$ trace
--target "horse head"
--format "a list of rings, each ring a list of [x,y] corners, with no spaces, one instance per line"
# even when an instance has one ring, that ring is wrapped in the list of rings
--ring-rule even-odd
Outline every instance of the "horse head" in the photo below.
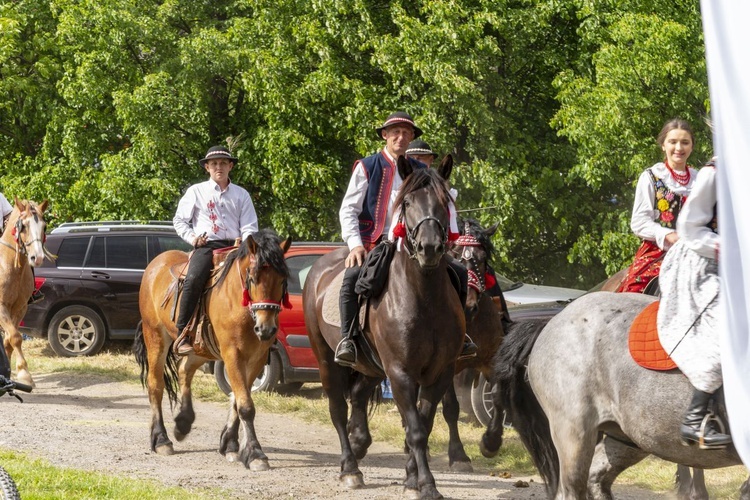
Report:
[[[278,330],[278,316],[283,304],[288,306],[287,279],[289,273],[284,256],[291,244],[291,237],[282,242],[276,233],[269,229],[263,229],[254,235],[248,237],[237,251],[234,261],[236,267],[242,280],[243,296],[243,305],[249,307],[252,317],[256,336],[262,341],[271,340]],[[227,262],[227,273],[233,263]]]
[[[488,263],[491,259],[494,248],[490,238],[497,230],[499,222],[484,230],[475,219],[465,219],[460,229],[461,235],[451,250],[451,254],[467,268],[468,274],[468,291],[466,305],[466,311],[469,318],[477,312],[479,301],[487,286]]]
[[[394,203],[400,210],[400,222],[405,228],[405,248],[412,258],[416,259],[422,269],[433,269],[437,267],[446,251],[448,238],[449,217],[448,208],[450,196],[447,178],[452,168],[453,161],[451,155],[446,155],[437,171],[429,168],[415,168],[405,157],[400,156],[397,161],[399,173],[404,181]]]
[[[16,243],[17,252],[22,255],[26,255],[30,266],[35,267],[39,266],[43,263],[45,256],[53,257],[47,251],[44,246],[46,225],[44,218],[44,213],[48,205],[48,201],[46,200],[40,204],[29,200],[21,200],[15,198],[15,209],[18,215],[9,219],[9,226],[13,226],[11,230]]]

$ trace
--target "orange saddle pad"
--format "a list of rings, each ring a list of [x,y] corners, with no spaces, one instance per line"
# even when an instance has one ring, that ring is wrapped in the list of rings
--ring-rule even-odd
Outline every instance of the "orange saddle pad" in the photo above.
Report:
[[[629,348],[632,358],[642,367],[654,370],[666,371],[677,368],[676,364],[672,360],[663,348],[658,337],[656,322],[659,300],[648,305],[635,319],[630,327],[629,338]]]

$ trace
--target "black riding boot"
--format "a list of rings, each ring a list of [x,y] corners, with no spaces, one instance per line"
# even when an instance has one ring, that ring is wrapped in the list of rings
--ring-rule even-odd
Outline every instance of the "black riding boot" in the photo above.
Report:
[[[449,259],[448,264],[454,271],[459,280],[458,285],[459,298],[465,315],[466,315],[466,304],[468,292],[468,270],[457,260],[453,259]],[[458,359],[465,359],[475,357],[478,349],[477,346],[468,335],[465,335],[463,347]],[[467,315],[467,325],[469,321],[469,319]]]
[[[359,332],[358,316],[359,304],[357,295],[354,290],[355,286],[360,270],[360,266],[355,266],[346,269],[343,280],[340,293],[340,308],[341,330],[342,339],[337,346],[334,361],[338,364],[347,367],[353,366],[356,362],[356,347],[352,337]]]
[[[721,449],[732,443],[732,439],[730,435],[721,433],[715,420],[711,420],[707,422],[703,433],[701,433],[701,426],[705,417],[709,412],[708,407],[712,394],[695,389],[693,395],[690,405],[685,415],[681,426],[680,431],[683,444],[690,445],[697,442],[701,449]]]

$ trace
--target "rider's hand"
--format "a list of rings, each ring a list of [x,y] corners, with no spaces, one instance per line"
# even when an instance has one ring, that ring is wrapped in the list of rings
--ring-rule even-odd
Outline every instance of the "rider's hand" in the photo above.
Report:
[[[677,232],[672,232],[666,235],[665,239],[666,245],[665,245],[667,249],[669,248],[676,243],[679,239]]]
[[[193,243],[194,248],[198,248],[204,246],[208,242],[206,233],[202,234],[194,238]]]
[[[356,266],[360,266],[363,264],[366,254],[366,249],[362,246],[357,246],[351,250],[345,261],[345,267],[347,268]]]

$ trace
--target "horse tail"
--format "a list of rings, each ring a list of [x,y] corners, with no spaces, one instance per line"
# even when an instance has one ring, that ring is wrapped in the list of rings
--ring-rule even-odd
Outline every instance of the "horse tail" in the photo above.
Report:
[[[139,321],[137,326],[132,349],[136,361],[140,367],[140,379],[142,387],[146,388],[146,381],[149,371],[149,367],[147,357],[147,352],[144,339],[142,325],[142,321]]]
[[[532,390],[527,378],[526,366],[533,346],[548,320],[530,320],[511,324],[495,359],[495,382],[499,383],[504,407],[510,413],[513,425],[545,482],[548,495],[553,496],[557,490],[559,479],[559,458],[551,436],[549,421]]]
[[[171,409],[178,401],[177,389],[178,385],[177,356],[173,353],[170,344],[166,360],[164,376],[165,388],[167,392]],[[143,387],[147,388],[147,379],[149,371],[149,366],[146,347],[142,325],[142,321],[140,321],[137,326],[133,345],[132,349],[136,360],[141,369],[140,376],[140,380]]]

